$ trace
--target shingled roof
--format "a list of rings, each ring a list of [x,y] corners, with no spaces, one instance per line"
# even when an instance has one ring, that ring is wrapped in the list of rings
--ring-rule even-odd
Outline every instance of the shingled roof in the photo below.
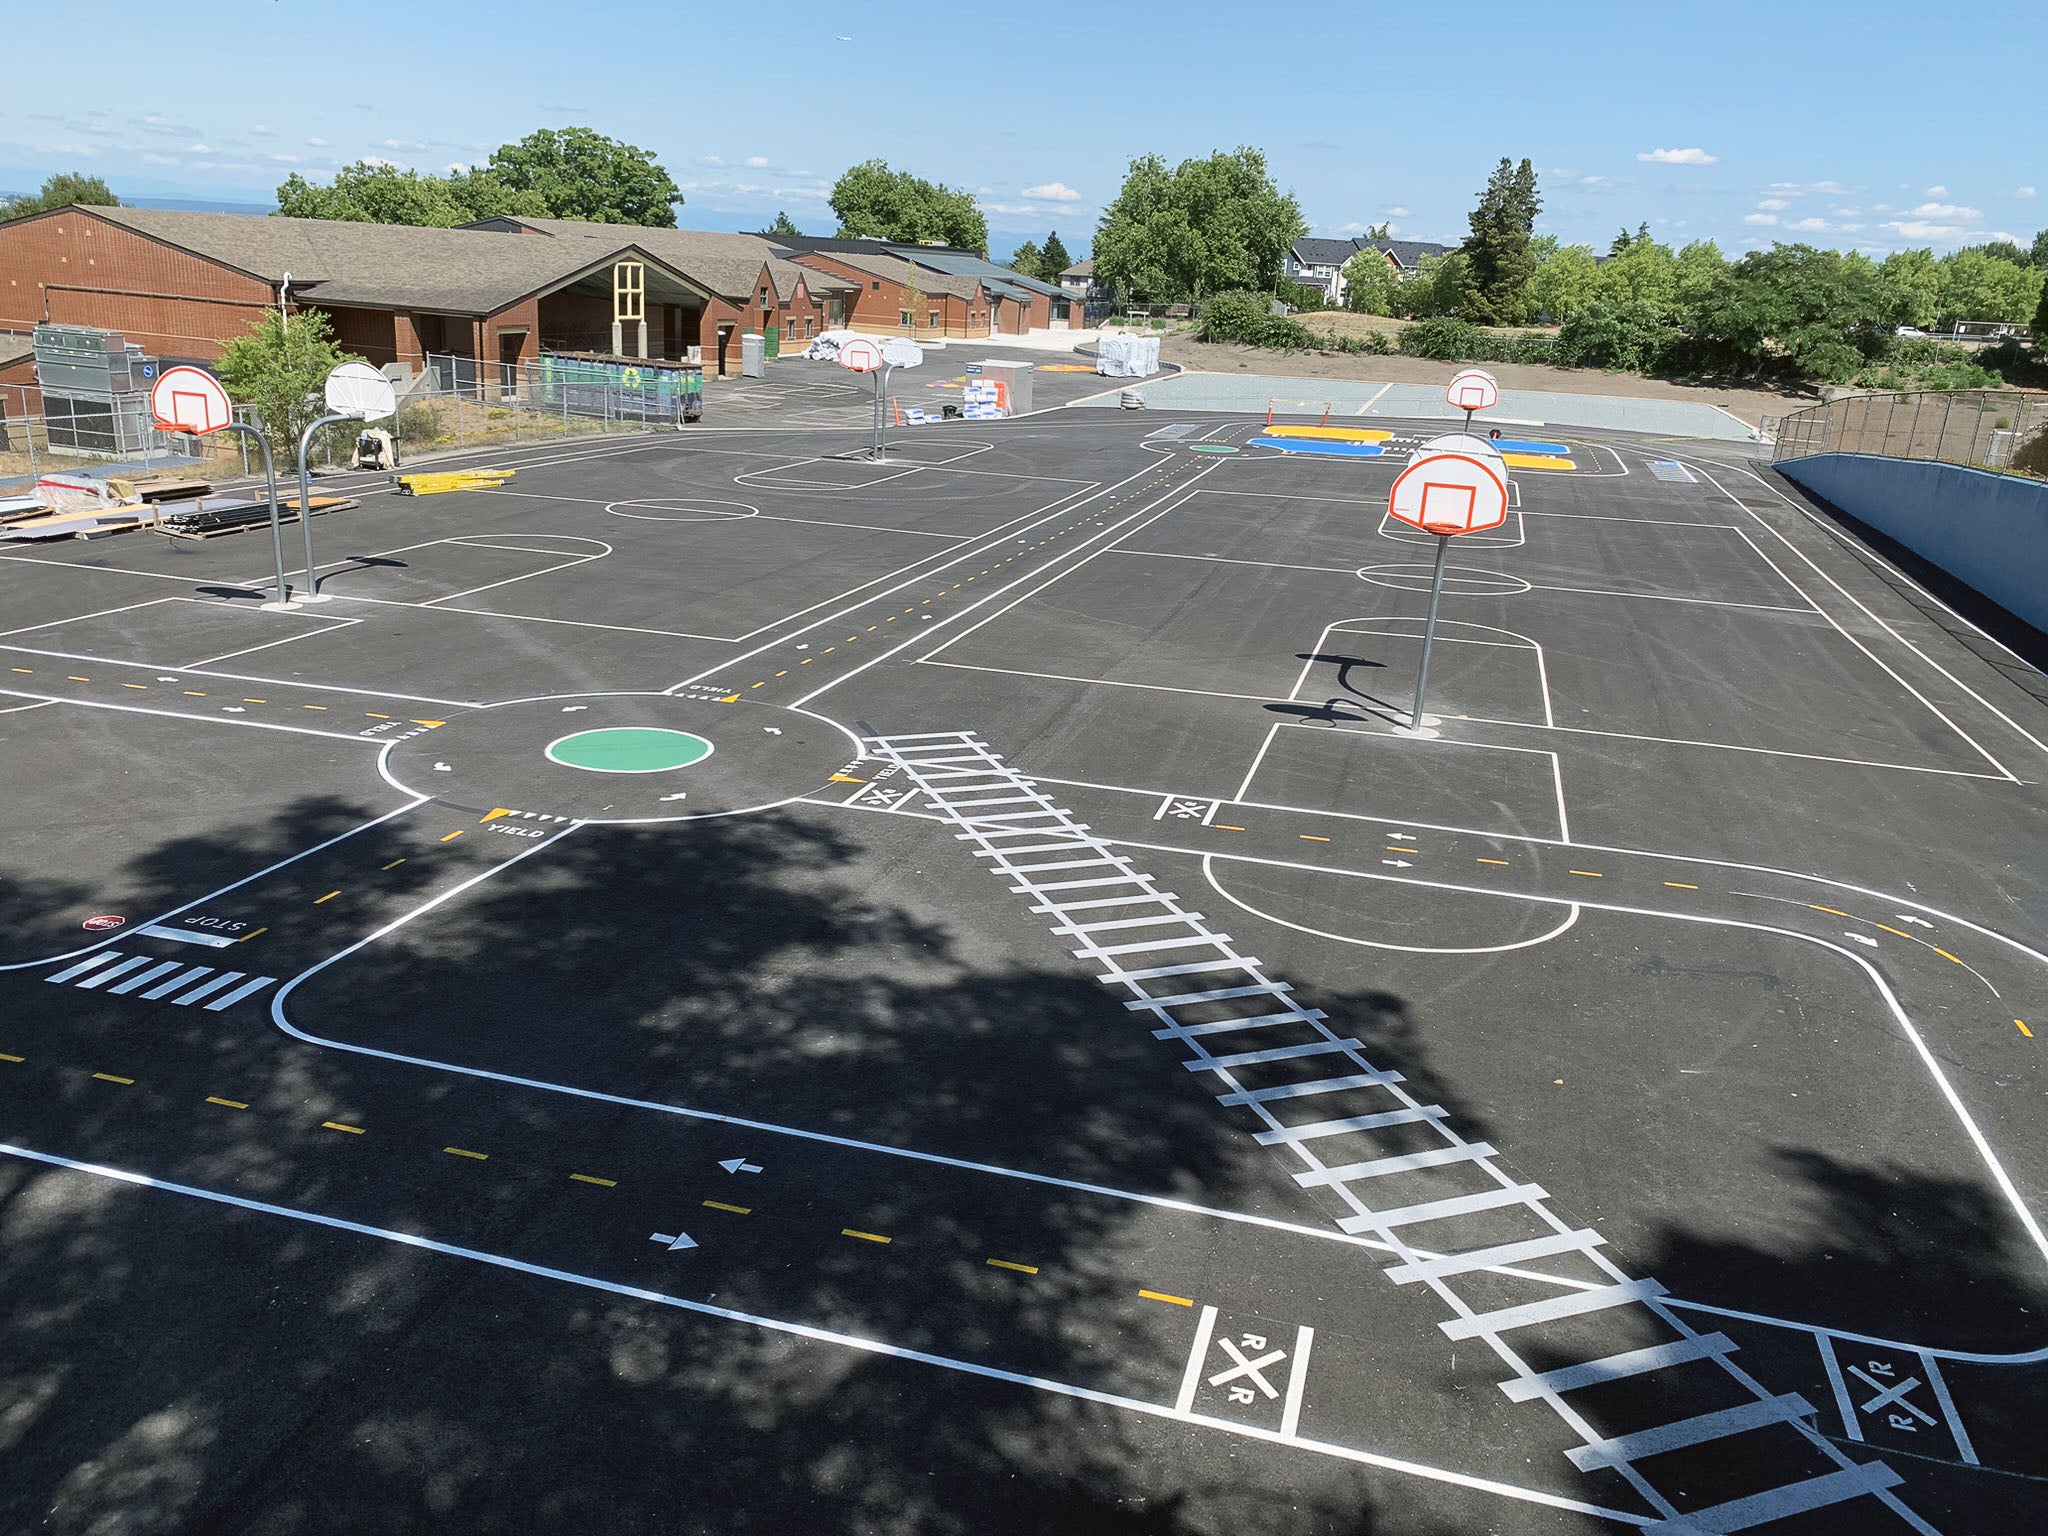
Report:
[[[857,291],[858,285],[793,263],[767,238],[756,234],[711,232],[650,227],[632,227],[631,238],[643,250],[719,296],[739,301],[751,297],[765,264],[780,298],[787,300],[800,277],[814,296]],[[584,241],[602,244],[617,238],[622,226],[561,219],[510,216],[485,222],[493,231],[516,227],[561,241]]]
[[[483,315],[493,313],[530,295],[554,289],[625,253],[636,252],[665,267],[670,265],[638,239],[648,231],[633,226],[609,226],[610,237],[569,245],[498,232],[125,207],[64,209],[65,215],[90,214],[275,284],[289,271],[293,293],[307,301]]]

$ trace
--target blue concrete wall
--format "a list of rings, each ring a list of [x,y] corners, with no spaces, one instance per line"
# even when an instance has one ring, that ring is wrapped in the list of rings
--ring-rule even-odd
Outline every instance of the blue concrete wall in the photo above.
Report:
[[[1951,465],[1854,454],[1823,454],[1777,463],[1778,473],[1845,513],[1878,530],[2038,629],[2048,630],[2048,483]]]

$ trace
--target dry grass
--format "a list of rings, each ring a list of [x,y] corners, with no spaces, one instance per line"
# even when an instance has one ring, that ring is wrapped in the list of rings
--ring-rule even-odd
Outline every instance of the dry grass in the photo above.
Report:
[[[1298,312],[1293,319],[1318,335],[1334,337],[1353,337],[1375,332],[1393,339],[1411,322],[1386,317],[1341,311]],[[1557,334],[1558,327],[1533,325],[1524,327],[1475,327],[1482,333],[1503,336],[1533,334],[1553,336]]]

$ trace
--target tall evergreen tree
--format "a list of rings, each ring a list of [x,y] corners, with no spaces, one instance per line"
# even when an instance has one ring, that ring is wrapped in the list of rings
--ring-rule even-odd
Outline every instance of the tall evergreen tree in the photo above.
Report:
[[[1633,242],[1633,237],[1624,226],[1609,245],[1608,257],[1617,256],[1628,249]]]
[[[774,220],[759,233],[768,236],[799,236],[803,233],[785,211],[778,211]]]
[[[1518,166],[1503,156],[1468,220],[1471,232],[1461,248],[1468,261],[1465,296],[1460,306],[1472,320],[1493,324],[1517,323],[1526,315],[1526,292],[1536,264],[1531,245],[1534,220],[1541,207],[1535,171],[1526,157]]]
[[[1055,230],[1050,232],[1040,254],[1040,266],[1037,275],[1046,283],[1058,285],[1060,273],[1073,263],[1067,249]]]
[[[1044,264],[1043,252],[1036,242],[1027,239],[1016,247],[1009,262],[1010,268],[1028,277],[1039,278]]]

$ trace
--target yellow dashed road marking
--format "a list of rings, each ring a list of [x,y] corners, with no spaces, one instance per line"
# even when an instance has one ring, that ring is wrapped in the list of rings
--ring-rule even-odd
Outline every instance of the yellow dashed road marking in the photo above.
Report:
[[[25,1062],[26,1058],[22,1056],[8,1053],[0,1053],[0,1061],[5,1061],[11,1063],[20,1064]]]
[[[1604,877],[1601,872],[1588,871],[1576,869],[1568,870],[1571,875],[1595,878],[1600,878]]]
[[[2033,1032],[2022,1020],[2016,1019],[2013,1022],[2023,1035],[2029,1039],[2034,1038]]]
[[[1140,1289],[1137,1294],[1142,1298],[1190,1308],[1195,1304],[1192,1299],[1144,1289]]]
[[[752,1209],[713,1200],[706,1200],[702,1203],[704,1207],[736,1214],[750,1214]]]
[[[268,931],[267,927],[260,927],[243,936],[236,942],[247,942]]]
[[[860,1231],[853,1229],[842,1229],[841,1235],[884,1245],[891,1243],[892,1239],[887,1236]]]
[[[607,1188],[616,1187],[617,1181],[603,1178],[576,1173],[569,1176],[570,1180]]]
[[[1694,884],[1667,881],[1662,883],[1667,887],[1680,889],[1697,890],[1701,888]]]
[[[452,1155],[468,1159],[480,1161],[487,1160],[488,1154],[452,1146],[442,1148],[445,1154]]]
[[[1937,954],[1950,961],[1959,965],[1964,963],[1956,956],[1938,946],[1930,946]]]
[[[326,903],[342,893],[337,889],[330,892],[315,900],[313,904],[317,905]]]
[[[459,829],[442,837],[439,841],[443,843],[451,841],[464,835],[463,829]]]
[[[407,861],[403,856],[382,867],[382,871],[387,871]]]
[[[1304,840],[1315,841],[1327,843],[1333,840],[1329,837],[1311,834],[1299,834],[1299,839]]]
[[[1239,826],[1230,824],[1212,823],[1212,828],[1219,830],[1226,830],[1242,832],[1246,830],[1243,826]]]
[[[132,1085],[135,1080],[131,1078],[100,1072],[96,1072],[91,1075],[94,1079],[122,1085]]]
[[[1485,858],[1478,858],[1476,862],[1489,865],[1507,866],[1509,861],[1499,859]]]
[[[985,1261],[987,1266],[1033,1275],[1039,1273],[1039,1266],[1028,1265],[994,1258],[990,1258]]]
[[[1825,913],[1846,918],[1850,915],[1840,910],[1814,904],[1809,904],[1811,910],[1816,910]]]
[[[321,1123],[323,1128],[345,1133],[358,1135],[365,1134],[364,1128],[343,1123],[326,1121]]]
[[[246,1110],[250,1107],[247,1103],[214,1096],[208,1096],[205,1102],[219,1106],[239,1110]]]

